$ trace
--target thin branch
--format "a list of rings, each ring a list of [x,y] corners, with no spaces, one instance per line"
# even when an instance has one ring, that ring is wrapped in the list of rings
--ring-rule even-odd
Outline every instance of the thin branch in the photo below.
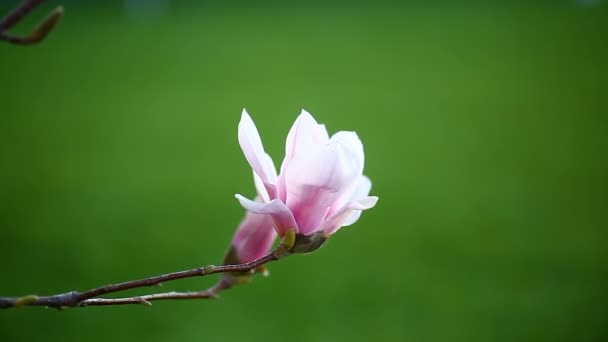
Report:
[[[4,31],[11,28],[16,24],[26,15],[34,9],[44,1],[42,0],[27,0],[23,1],[0,21],[0,31]]]
[[[78,305],[82,307],[87,306],[99,306],[116,305],[137,304],[152,305],[151,301],[156,300],[178,299],[213,298],[217,297],[207,290],[196,292],[170,292],[122,298],[94,298],[85,300]]]
[[[21,297],[8,297],[0,298],[0,308],[7,308],[25,306],[45,306],[60,309],[70,307],[100,305],[145,304],[152,300],[172,299],[207,298],[216,296],[218,292],[233,285],[234,280],[222,280],[214,287],[206,291],[181,293],[173,292],[125,298],[112,299],[96,298],[103,295],[136,288],[151,286],[174,280],[220,273],[232,273],[237,274],[249,273],[265,264],[279,259],[289,254],[283,245],[279,245],[279,247],[270,253],[256,260],[246,263],[231,265],[223,265],[219,266],[211,265],[199,268],[171,273],[115,284],[106,285],[83,292],[74,291],[50,296],[36,296],[32,295]],[[230,279],[228,276],[223,279]]]
[[[235,284],[234,277],[230,276],[225,276],[213,287],[204,291],[188,292],[170,292],[122,298],[93,298],[80,302],[78,306],[101,306],[116,305],[141,304],[149,306],[152,305],[151,301],[162,300],[173,300],[196,299],[212,299],[217,298],[220,292],[231,287]]]
[[[63,15],[64,11],[62,6],[57,7],[47,15],[47,17],[38,24],[35,29],[31,31],[29,35],[23,37],[10,34],[8,30],[16,24],[25,16],[40,4],[44,0],[24,0],[12,11],[1,20],[0,21],[0,40],[4,40],[10,43],[21,45],[27,45],[37,43],[43,40],[52,30],[61,18]]]

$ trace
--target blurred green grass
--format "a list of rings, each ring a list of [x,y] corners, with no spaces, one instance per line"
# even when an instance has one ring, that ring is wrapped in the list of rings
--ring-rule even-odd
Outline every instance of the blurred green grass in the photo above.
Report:
[[[58,340],[244,340],[343,341],[392,340],[431,341],[597,341],[605,338],[606,182],[608,47],[606,5],[583,9],[570,2],[420,3],[405,4],[214,4],[174,6],[164,17],[143,20],[126,17],[117,7],[67,8],[65,20],[42,46],[23,48],[0,44],[0,203],[2,295],[50,294],[219,262],[243,213],[232,194],[253,194],[252,176],[235,139],[240,110],[246,106],[256,122],[268,151],[279,164],[287,131],[302,107],[308,110],[331,131],[357,130],[366,147],[366,170],[381,201],[356,224],[333,237],[325,247],[312,255],[293,257],[271,266],[271,277],[228,292],[219,301],[155,303],[153,307],[123,307],[65,310],[23,309],[0,312],[0,341]],[[191,279],[165,285],[164,289],[193,290],[208,286],[213,279]],[[26,22],[16,30],[28,31]]]

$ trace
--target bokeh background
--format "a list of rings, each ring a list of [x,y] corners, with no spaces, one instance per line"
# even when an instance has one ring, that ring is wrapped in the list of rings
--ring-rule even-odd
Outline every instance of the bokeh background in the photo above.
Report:
[[[0,295],[51,294],[221,262],[231,235],[244,213],[232,194],[254,194],[251,172],[237,144],[237,125],[243,106],[251,113],[276,164],[282,160],[285,136],[301,108],[306,108],[331,131],[356,130],[366,146],[366,170],[381,201],[355,225],[341,231],[315,254],[290,258],[270,266],[271,276],[223,293],[221,300],[157,302],[152,306],[96,307],[58,311],[38,307],[0,311],[0,341],[599,341],[607,339],[606,254],[608,149],[608,5],[603,1],[369,2],[123,1],[52,1],[48,1],[13,31],[24,33],[55,5],[65,4],[66,16],[46,42],[25,48],[0,43]],[[199,290],[214,283],[212,277],[167,283],[162,290]],[[2,1],[2,14],[18,1]]]

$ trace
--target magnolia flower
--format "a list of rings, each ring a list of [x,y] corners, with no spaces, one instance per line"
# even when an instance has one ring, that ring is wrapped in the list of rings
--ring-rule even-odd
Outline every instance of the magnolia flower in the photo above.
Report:
[[[243,110],[238,129],[238,139],[245,156],[253,170],[254,181],[258,196],[261,201],[252,201],[239,194],[235,195],[243,207],[250,212],[270,217],[274,229],[283,238],[291,229],[299,236],[321,235],[325,238],[334,233],[340,228],[355,223],[363,210],[371,208],[376,204],[378,197],[368,195],[371,188],[371,181],[363,175],[364,159],[363,145],[355,132],[340,131],[329,137],[324,125],[318,124],[310,114],[303,110],[292,126],[286,140],[285,155],[278,175],[272,159],[264,150],[257,128],[247,112]]]

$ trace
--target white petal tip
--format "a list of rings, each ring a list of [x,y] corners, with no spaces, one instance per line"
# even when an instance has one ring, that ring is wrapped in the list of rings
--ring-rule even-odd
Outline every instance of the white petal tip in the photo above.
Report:
[[[349,204],[349,208],[353,210],[366,210],[371,208],[375,206],[379,198],[376,196],[370,196],[354,201],[353,201]]]
[[[250,115],[247,111],[246,108],[243,108],[241,115],[241,124],[244,121],[253,122]]]
[[[313,122],[314,122],[315,125],[318,125],[317,121],[314,118],[309,112],[304,109],[302,109],[300,114],[298,117],[298,119],[303,120],[307,120]]]
[[[234,195],[237,200],[242,204],[245,202],[249,201],[248,199],[243,196],[239,194],[236,194]]]

